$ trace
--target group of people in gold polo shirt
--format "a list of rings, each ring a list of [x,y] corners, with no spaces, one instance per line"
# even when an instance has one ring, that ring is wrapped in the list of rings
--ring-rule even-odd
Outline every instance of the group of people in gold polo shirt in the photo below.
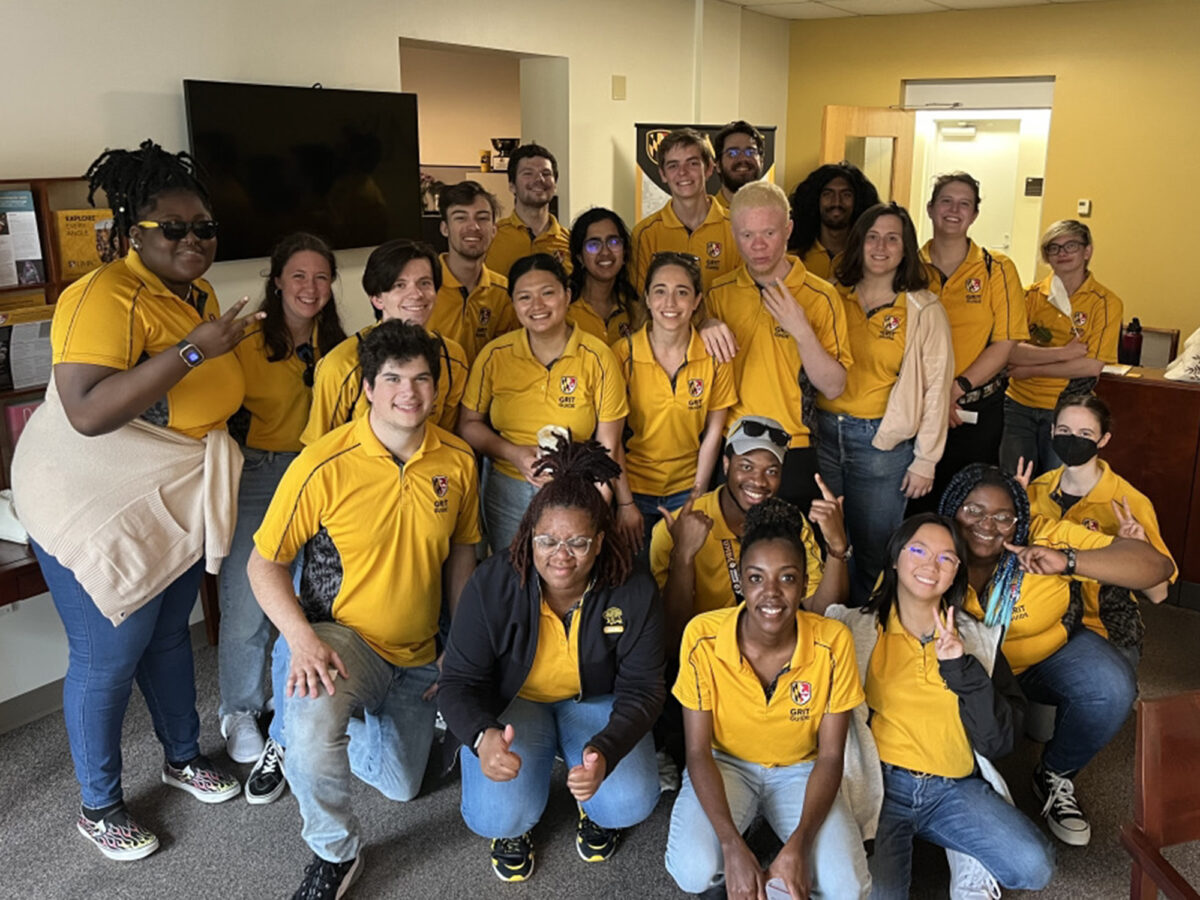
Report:
[[[531,834],[547,803],[557,756],[579,809],[575,848],[585,863],[604,862],[667,791],[676,791],[665,865],[683,891],[740,898],[908,896],[914,836],[946,847],[956,898],[1046,886],[1055,870],[1051,842],[1013,803],[995,764],[1021,738],[1028,699],[1057,709],[1033,787],[1050,833],[1076,847],[1091,838],[1072,780],[1122,726],[1136,692],[1141,595],[1159,602],[1176,574],[1148,501],[1097,457],[1112,435],[1109,412],[1086,384],[1114,354],[1122,304],[1090,274],[1091,234],[1081,222],[1056,222],[1041,245],[1053,273],[1022,295],[1013,262],[970,241],[981,188],[966,172],[939,177],[927,206],[935,236],[919,248],[913,219],[847,164],[819,168],[792,195],[762,180],[763,137],[750,123],[732,122],[711,143],[691,128],[672,131],[657,148],[669,202],[630,230],[612,209],[589,208],[566,230],[550,212],[559,168],[549,148],[524,144],[509,159],[513,214],[499,222],[497,199],[471,180],[444,189],[439,206],[448,252],[397,239],[373,250],[361,279],[378,322],[347,337],[337,316],[335,252],[314,235],[289,235],[274,252],[259,311],[220,313],[204,274],[213,259],[219,224],[188,158],[153,145],[103,155],[88,174],[118,211],[114,233],[129,253],[65,290],[54,315],[52,401],[32,419],[21,454],[72,453],[49,442],[57,424],[114,446],[161,447],[160,499],[123,500],[113,473],[95,472],[102,533],[127,555],[157,555],[175,535],[169,506],[185,482],[204,497],[209,566],[221,557],[220,725],[231,761],[253,765],[245,783],[200,752],[186,619],[201,571],[199,560],[153,596],[133,582],[113,626],[88,598],[99,566],[58,532],[31,535],[72,649],[64,708],[82,799],[77,830],[111,860],[135,860],[157,850],[158,838],[131,815],[121,796],[120,727],[133,679],[141,684],[165,750],[163,781],[204,801],[274,802],[290,783],[313,857],[295,897],[341,898],[362,871],[364,835],[351,807],[351,774],[397,801],[418,795],[441,713],[460,750],[463,821],[489,843],[491,869],[506,883],[530,878],[536,857]],[[760,812],[782,843],[764,866],[743,837]],[[188,482],[168,460],[182,440],[204,459]],[[221,509],[220,487],[237,482],[237,509]],[[18,508],[34,496],[14,467]]]

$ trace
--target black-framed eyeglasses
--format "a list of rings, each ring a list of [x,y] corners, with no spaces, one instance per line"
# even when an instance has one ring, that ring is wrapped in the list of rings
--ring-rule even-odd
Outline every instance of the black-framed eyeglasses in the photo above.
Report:
[[[614,234],[605,239],[597,237],[589,238],[583,242],[583,249],[588,253],[594,255],[599,253],[605,245],[611,250],[616,251],[624,248],[624,240],[618,235]]]
[[[532,543],[535,549],[547,555],[552,555],[565,546],[571,555],[578,558],[586,556],[594,541],[594,537],[574,536],[564,539],[560,539],[546,534],[532,536]]]
[[[1048,257],[1074,253],[1086,247],[1086,243],[1076,240],[1071,240],[1061,243],[1050,243],[1045,246],[1045,252]]]
[[[748,159],[754,160],[760,157],[760,151],[755,147],[751,146],[745,148],[731,147],[724,149],[723,154],[727,159],[734,160],[744,156]]]
[[[153,228],[159,228],[164,238],[170,241],[179,241],[185,238],[189,231],[201,240],[210,240],[216,237],[219,223],[214,220],[203,220],[191,222],[175,221],[147,221],[136,222],[139,227],[146,229]]]
[[[791,435],[784,430],[755,420],[748,420],[741,423],[738,430],[752,438],[760,437],[766,433],[771,442],[781,447],[787,447],[791,440]]]
[[[305,386],[311,388],[314,383],[315,355],[311,344],[306,343],[295,347],[295,354],[305,365],[305,369],[302,376]]]

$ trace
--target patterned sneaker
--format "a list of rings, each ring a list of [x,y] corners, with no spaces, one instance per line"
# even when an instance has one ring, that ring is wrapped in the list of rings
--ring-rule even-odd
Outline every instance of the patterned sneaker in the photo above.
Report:
[[[530,877],[534,868],[535,856],[529,832],[518,837],[493,839],[491,843],[491,866],[497,877],[506,882],[522,882]]]
[[[1089,844],[1091,835],[1090,825],[1075,796],[1075,790],[1072,780],[1039,766],[1033,777],[1033,792],[1036,798],[1044,804],[1042,813],[1052,834],[1064,843],[1074,846],[1085,846]]]
[[[241,792],[241,786],[237,778],[215,767],[208,758],[202,755],[196,757],[181,768],[175,768],[168,762],[164,763],[161,777],[162,783],[188,792],[201,801],[207,803],[219,803],[230,799]]]
[[[338,900],[343,897],[361,872],[362,864],[362,852],[352,860],[339,863],[329,862],[314,854],[313,861],[306,867],[304,881],[293,895],[291,900]]]
[[[258,805],[271,803],[281,795],[287,786],[283,766],[284,750],[274,739],[268,738],[262,753],[253,767],[246,782],[244,791],[248,803]]]
[[[619,829],[606,829],[597,825],[580,809],[580,816],[577,826],[576,848],[579,855],[585,862],[600,862],[609,859],[615,852],[620,834]]]
[[[250,713],[244,712],[222,716],[220,730],[227,742],[226,747],[228,756],[233,762],[241,764],[253,763],[262,755],[264,742],[256,716]]]
[[[80,812],[77,823],[77,830],[99,849],[101,853],[110,859],[118,861],[134,861],[145,857],[158,850],[159,842],[155,834],[139,825],[122,805],[106,815],[100,821],[93,821]]]

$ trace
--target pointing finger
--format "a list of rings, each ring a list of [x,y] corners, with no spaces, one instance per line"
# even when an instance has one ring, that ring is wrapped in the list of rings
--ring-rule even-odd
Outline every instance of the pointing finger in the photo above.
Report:
[[[838,498],[833,494],[824,481],[818,472],[814,477],[816,483],[821,492],[824,499],[831,502],[837,502]]]

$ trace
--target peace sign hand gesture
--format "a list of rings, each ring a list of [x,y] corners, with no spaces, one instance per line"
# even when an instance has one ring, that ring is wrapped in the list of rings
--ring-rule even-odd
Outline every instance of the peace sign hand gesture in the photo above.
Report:
[[[693,509],[694,503],[701,493],[700,488],[695,487],[684,504],[675,515],[663,507],[657,507],[675,544],[675,552],[682,555],[684,559],[693,559],[703,546],[713,526],[713,519],[701,511]]]
[[[1123,497],[1121,506],[1114,500],[1109,500],[1119,524],[1118,537],[1149,542],[1144,528],[1137,520],[1131,511],[1127,497]]]
[[[249,297],[243,297],[220,316],[206,321],[195,327],[187,336],[186,340],[201,350],[207,358],[219,356],[232,350],[241,339],[247,326],[253,322],[263,319],[266,315],[265,311],[259,311],[241,318],[236,317],[249,301]]]
[[[936,613],[937,619],[935,626],[935,650],[938,660],[948,660],[960,658],[964,652],[963,642],[957,634],[954,627],[955,607],[949,606],[943,614],[940,610]]]

